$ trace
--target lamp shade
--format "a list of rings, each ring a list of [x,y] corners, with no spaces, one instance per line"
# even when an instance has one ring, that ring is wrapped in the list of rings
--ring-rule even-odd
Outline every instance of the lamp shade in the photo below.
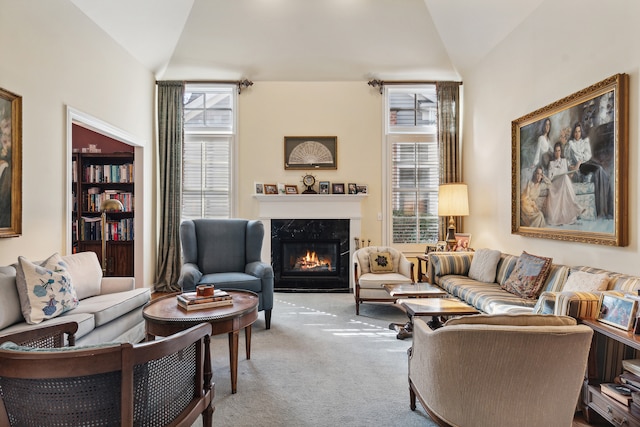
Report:
[[[468,193],[467,185],[463,183],[450,183],[448,184],[443,184],[439,186],[438,201],[438,216],[469,216]]]

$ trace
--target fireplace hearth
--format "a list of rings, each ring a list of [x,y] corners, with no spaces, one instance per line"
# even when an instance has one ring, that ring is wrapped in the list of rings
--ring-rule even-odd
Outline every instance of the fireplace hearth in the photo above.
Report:
[[[275,290],[286,291],[304,291],[313,292],[318,291],[349,292],[349,220],[341,219],[271,219],[271,255],[274,272],[274,282]]]

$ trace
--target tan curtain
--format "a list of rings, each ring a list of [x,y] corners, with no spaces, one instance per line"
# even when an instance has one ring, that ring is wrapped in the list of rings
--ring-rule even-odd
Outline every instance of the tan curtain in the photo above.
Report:
[[[444,184],[462,181],[462,176],[459,134],[460,124],[459,119],[460,113],[459,92],[460,82],[436,82],[437,98],[438,130],[439,158],[440,170],[439,183]],[[444,239],[448,224],[448,218],[440,218],[440,240]],[[456,220],[456,230],[462,230],[462,220],[459,216]]]
[[[181,268],[181,257],[179,231],[181,212],[182,151],[183,143],[183,108],[184,82],[165,81],[157,83],[158,121],[158,154],[160,191],[159,195],[160,217],[160,230],[157,259],[155,287],[156,291],[167,292],[177,291],[181,288],[177,283]]]

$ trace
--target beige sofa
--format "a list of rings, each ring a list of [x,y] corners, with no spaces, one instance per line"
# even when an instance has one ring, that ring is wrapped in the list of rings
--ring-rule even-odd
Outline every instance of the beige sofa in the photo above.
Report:
[[[482,315],[466,316],[449,320],[443,329],[431,330],[422,318],[414,318],[413,346],[409,351],[410,408],[414,411],[417,399],[438,425],[489,427],[499,426],[564,427],[571,426],[584,377],[593,332],[589,327],[576,324],[576,320],[567,316],[524,315]]]
[[[102,277],[102,270],[95,252],[84,252],[61,257],[68,267],[67,271],[76,290],[79,301],[78,306],[51,319],[44,320],[39,326],[74,321],[78,323],[78,330],[76,334],[76,345],[96,344],[110,341],[129,342],[133,343],[142,341],[145,336],[142,308],[150,299],[150,290],[146,288],[135,288],[134,278],[124,277]],[[27,323],[22,313],[19,294],[16,285],[16,265],[0,267],[0,336],[33,328],[38,326]]]
[[[570,266],[558,264],[551,264],[550,272],[537,298],[522,298],[501,288],[517,264],[518,256],[502,253],[497,266],[495,280],[489,283],[477,281],[467,277],[475,252],[438,252],[429,254],[429,267],[427,273],[428,281],[441,287],[451,295],[473,306],[482,312],[490,314],[523,313],[566,315],[576,318],[596,318],[601,291],[568,291],[564,289],[570,274],[577,271],[595,274],[604,274],[608,275],[607,291],[634,292],[640,288],[640,277],[622,274],[587,266]]]

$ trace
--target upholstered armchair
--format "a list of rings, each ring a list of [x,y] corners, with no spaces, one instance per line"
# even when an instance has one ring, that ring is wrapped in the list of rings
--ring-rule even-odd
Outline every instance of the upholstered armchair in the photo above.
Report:
[[[211,427],[213,410],[212,406],[213,392],[210,352],[211,324],[203,323],[160,340],[138,344],[122,343],[107,343],[98,345],[58,348],[36,348],[18,345],[14,342],[5,342],[0,347],[0,426],[28,426],[54,425],[191,426],[201,415],[203,427]],[[24,341],[18,336],[17,342]]]
[[[260,261],[264,232],[264,227],[261,221],[238,219],[197,219],[183,221],[180,227],[183,263],[179,283],[183,291],[194,291],[197,284],[213,284],[220,289],[237,289],[253,291],[259,296],[258,311],[264,311],[266,329],[270,329],[271,313],[273,307],[274,287],[274,276],[271,264]]]
[[[584,378],[593,331],[585,325],[577,325],[575,319],[565,316],[523,314],[519,315],[474,315],[450,319],[442,328],[431,330],[423,319],[414,316],[413,345],[409,352],[410,408],[416,410],[416,396],[431,418],[440,426],[470,426],[483,427],[506,426],[536,427],[541,426],[571,427]]]
[[[393,302],[397,299],[388,294],[383,287],[384,284],[414,283],[414,264],[407,259],[402,253],[394,248],[385,246],[370,246],[356,250],[353,255],[356,315],[359,315],[360,304],[364,302]]]

